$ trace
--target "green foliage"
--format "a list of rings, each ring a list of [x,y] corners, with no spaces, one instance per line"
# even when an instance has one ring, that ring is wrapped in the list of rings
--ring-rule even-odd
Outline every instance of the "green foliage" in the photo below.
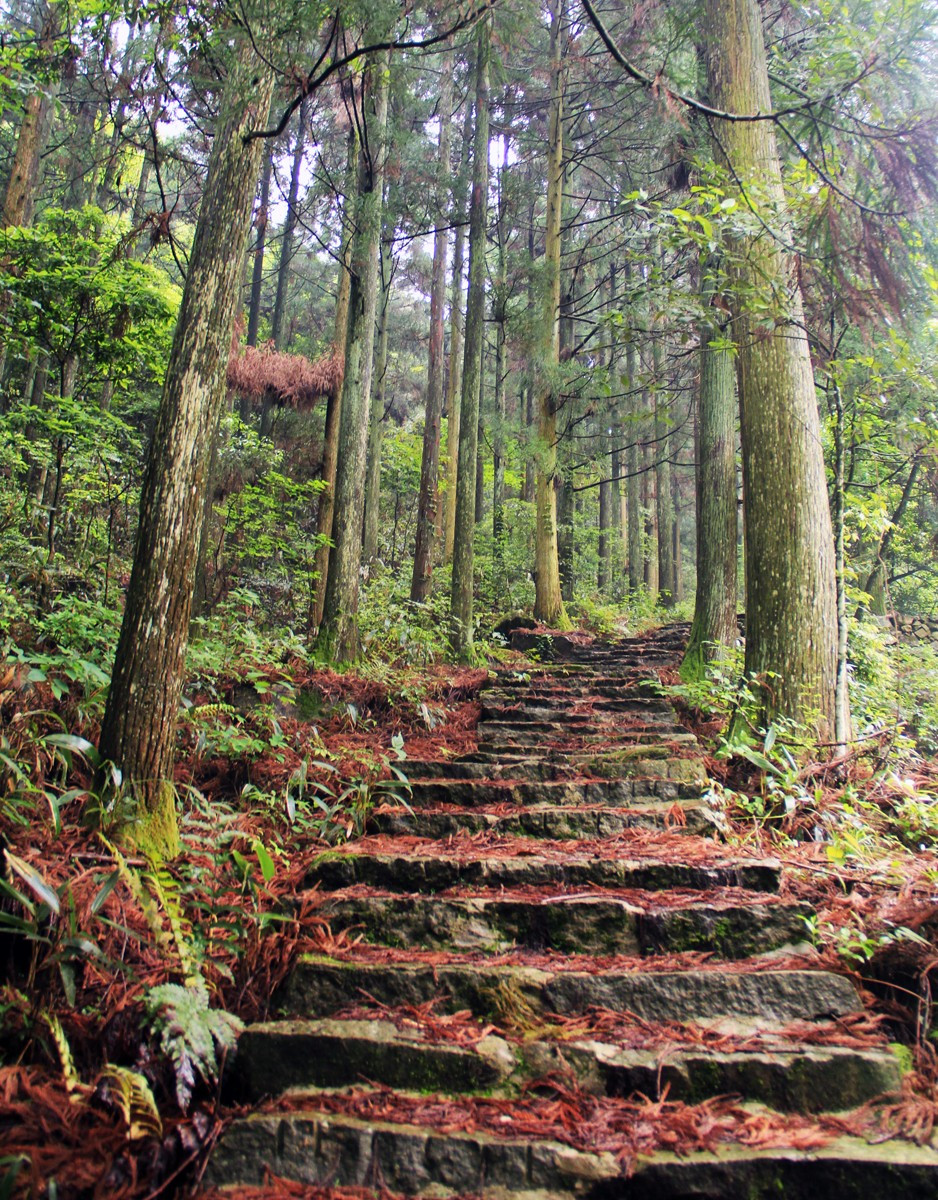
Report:
[[[218,1081],[221,1057],[234,1048],[243,1024],[236,1016],[222,1010],[210,1008],[208,991],[200,979],[183,985],[168,983],[149,989],[145,997],[145,1006],[152,1030],[158,1036],[160,1049],[173,1067],[177,1103],[183,1112],[187,1111],[198,1081],[211,1085]]]

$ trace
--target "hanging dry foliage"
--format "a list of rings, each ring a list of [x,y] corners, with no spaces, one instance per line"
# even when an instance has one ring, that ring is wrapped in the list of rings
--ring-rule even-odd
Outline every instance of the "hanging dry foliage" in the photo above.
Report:
[[[227,368],[227,383],[230,388],[256,405],[266,400],[277,405],[301,409],[313,408],[322,398],[334,396],[342,385],[344,361],[333,351],[312,363],[303,356],[279,352],[270,347],[247,347],[240,353],[233,349]]]

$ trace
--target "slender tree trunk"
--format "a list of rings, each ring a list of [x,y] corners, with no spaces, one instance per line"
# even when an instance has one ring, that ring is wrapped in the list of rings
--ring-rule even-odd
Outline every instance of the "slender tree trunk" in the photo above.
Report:
[[[557,396],[554,376],[559,367],[561,223],[563,192],[563,109],[565,85],[563,55],[565,0],[552,0],[550,43],[551,98],[549,116],[549,141],[547,171],[547,220],[545,238],[545,272],[540,319],[539,354],[542,372],[548,377],[539,381],[537,401],[538,423],[537,427],[535,557],[535,618],[550,626],[565,627],[569,624],[562,599],[558,554],[556,481],[557,469]]]
[[[386,136],[390,63],[386,51],[368,64],[362,95],[373,94],[367,129],[368,141],[362,145],[359,164],[359,193],[351,268],[352,279],[335,494],[334,547],[330,558],[319,644],[330,662],[354,661],[360,653],[358,619],[369,401],[374,354],[375,323],[378,300],[383,188],[386,158]]]
[[[704,320],[700,326],[697,480],[697,575],[694,618],[681,669],[684,679],[701,679],[707,664],[720,658],[734,645],[737,635],[737,498],[735,413],[736,401],[735,360],[729,348],[709,344],[726,333],[718,326]],[[703,263],[701,296],[708,312],[716,311],[709,307],[717,261],[712,259]]]
[[[483,406],[484,390],[485,360],[484,355],[480,367],[480,389],[479,402],[480,418],[478,423],[476,443],[477,447],[475,479],[475,503],[474,516],[477,524],[483,520],[485,513],[485,460],[484,456],[485,448],[484,423],[481,414]]]
[[[642,445],[642,505],[644,516],[643,551],[643,577],[645,589],[651,598],[658,599],[658,559],[656,549],[656,534],[655,507],[652,484],[654,479],[654,454],[652,448],[646,440]]]
[[[342,394],[341,386],[328,397],[323,438],[323,457],[321,478],[325,486],[320,493],[317,521],[318,541],[315,554],[316,585],[308,623],[308,634],[311,638],[317,633],[322,621],[329,567],[335,508],[335,493]],[[334,353],[345,365],[351,289],[351,253],[359,145],[357,132],[353,126],[348,135],[342,247],[339,261],[333,347]]]
[[[464,659],[470,655],[473,643],[474,530],[475,522],[475,477],[478,447],[478,423],[484,314],[485,256],[486,220],[489,179],[489,68],[492,18],[487,14],[479,23],[477,37],[475,120],[469,229],[469,286],[467,302],[464,357],[461,394],[461,407],[451,594],[451,640],[456,657]]]
[[[875,556],[875,565],[867,577],[863,590],[871,596],[871,611],[883,615],[886,611],[886,595],[887,575],[886,560],[890,549],[894,534],[906,511],[919,475],[921,466],[921,458],[915,457],[898,505],[891,518],[888,526],[880,539]]]
[[[435,231],[431,284],[427,387],[413,567],[410,596],[413,602],[425,602],[429,595],[439,511],[439,470],[444,380],[445,302],[448,232],[445,227],[444,214],[447,210],[448,182],[450,171],[450,133],[453,96],[453,54],[449,52],[444,56],[439,107],[440,129],[438,151],[438,178],[435,209],[438,226]]]
[[[17,138],[11,169],[4,198],[1,221],[2,228],[30,225],[40,170],[40,158],[43,147],[43,132],[46,127],[46,115],[54,100],[54,93],[37,88],[27,99]],[[40,35],[38,50],[40,59],[51,55],[60,31],[60,11],[57,4],[51,4]]]
[[[385,385],[388,355],[388,311],[391,283],[390,245],[393,238],[393,228],[389,228],[381,252],[381,273],[382,283],[378,322],[378,339],[371,387],[366,475],[366,485],[362,559],[367,569],[377,557],[380,516],[382,438],[385,412]]]
[[[848,663],[848,632],[845,549],[845,417],[843,395],[837,378],[832,374],[829,380],[834,412],[834,468],[832,518],[835,540],[836,603],[837,617],[837,667],[836,671],[834,739],[841,751],[845,751],[850,734],[849,680]]]
[[[636,388],[636,354],[631,336],[626,346],[626,371],[629,393],[628,409],[630,420],[627,425],[626,474],[626,499],[627,555],[629,590],[632,595],[637,594],[643,583],[643,565],[640,457],[638,413],[641,400]]]
[[[261,140],[244,141],[244,135],[266,119],[272,91],[272,75],[245,39],[235,52],[223,91],[186,281],[144,479],[133,565],[100,740],[101,756],[115,764],[137,799],[137,821],[125,831],[125,837],[156,856],[172,856],[178,848],[172,769],[176,717],[182,693],[196,553],[212,437],[225,394],[225,373],[239,294],[239,285],[262,147]]]
[[[654,401],[654,436],[655,484],[659,598],[664,607],[670,607],[674,600],[673,517],[671,486],[670,443],[670,418],[668,396],[664,388],[661,348],[659,338],[660,331],[652,328],[652,346],[654,369],[653,395]]]
[[[505,479],[505,428],[507,420],[507,337],[506,329],[508,293],[507,267],[508,219],[508,174],[511,139],[508,116],[511,105],[511,93],[506,93],[504,104],[506,126],[502,136],[502,153],[498,179],[498,210],[497,233],[498,257],[493,313],[496,327],[496,343],[494,373],[493,469],[492,506],[493,563],[496,591],[501,594],[504,582],[504,539]]]
[[[270,188],[273,164],[273,140],[266,148],[261,178],[259,202],[255,219],[256,237],[253,257],[252,278],[247,335],[247,345],[253,347],[257,345],[262,299],[264,266],[269,209]]]
[[[284,316],[288,294],[293,253],[293,240],[298,217],[299,190],[305,146],[306,131],[308,119],[308,101],[305,97],[298,110],[298,125],[293,158],[287,211],[282,238],[280,258],[278,268],[277,286],[271,333],[272,339],[277,349],[282,348]]]
[[[469,162],[472,131],[473,105],[467,97],[462,138],[462,151],[459,176],[454,191],[453,209],[457,225],[455,234],[452,278],[449,374],[446,396],[447,428],[446,451],[447,457],[445,498],[443,509],[443,560],[445,564],[452,561],[455,532],[456,510],[456,491],[460,434],[464,320],[462,283],[468,215]]]
[[[792,263],[781,246],[788,236],[783,229],[781,242],[760,231],[740,240],[734,255],[733,333],[737,344],[743,461],[746,552],[746,673],[762,683],[766,720],[779,716],[815,722],[823,736],[834,732],[837,638],[834,547],[814,381],[799,288]],[[755,0],[706,0],[707,26],[713,33],[708,55],[709,90],[716,108],[742,114],[772,110],[760,10]],[[767,197],[769,221],[785,212],[785,200],[773,124],[767,121],[722,122],[715,151],[747,193],[747,205],[759,208]],[[753,294],[761,299],[758,316],[752,317],[747,307]],[[774,326],[766,327],[766,301],[774,312]]]
[[[618,467],[611,443],[611,414],[603,415],[600,437],[601,457],[598,515],[598,561],[597,584],[600,593],[603,597],[610,591],[613,572],[613,551],[619,504],[619,494]],[[603,355],[608,378],[611,384],[614,364],[614,335],[608,327]],[[615,264],[611,263],[607,277],[606,314],[613,310],[616,301]]]

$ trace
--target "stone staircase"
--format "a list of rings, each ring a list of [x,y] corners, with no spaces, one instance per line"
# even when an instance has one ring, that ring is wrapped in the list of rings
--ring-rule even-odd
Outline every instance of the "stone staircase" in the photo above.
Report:
[[[237,1072],[243,1094],[266,1104],[232,1124],[214,1151],[206,1179],[216,1186],[261,1184],[266,1171],[299,1182],[437,1196],[550,1194],[600,1197],[938,1197],[938,1153],[906,1142],[867,1143],[841,1113],[899,1088],[901,1060],[863,1016],[859,996],[848,978],[820,969],[804,942],[806,907],[786,898],[780,863],[730,850],[708,836],[700,750],[648,678],[656,666],[675,662],[688,629],[675,624],[648,638],[586,644],[560,636],[533,645],[549,663],[528,673],[502,671],[484,697],[477,752],[455,761],[408,762],[413,804],[375,815],[369,836],[317,859],[307,881],[327,894],[321,911],[339,937],[333,954],[303,957],[278,1002],[279,1018],[247,1029],[239,1045]]]

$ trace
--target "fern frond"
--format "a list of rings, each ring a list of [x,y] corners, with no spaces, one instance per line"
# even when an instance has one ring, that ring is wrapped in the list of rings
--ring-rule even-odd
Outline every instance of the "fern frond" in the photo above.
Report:
[[[41,1017],[49,1030],[56,1048],[60,1063],[67,1092],[72,1103],[78,1102],[81,1096],[77,1095],[82,1086],[74,1062],[70,1046],[58,1017],[48,1012],[42,1012]]]
[[[162,864],[152,864],[151,869],[144,877],[168,919],[176,952],[187,984],[199,981],[201,976],[191,937],[191,925],[184,916],[177,883]]]
[[[128,1130],[128,1136],[131,1141],[144,1138],[162,1138],[163,1127],[154,1096],[146,1078],[138,1072],[128,1068],[108,1063],[99,1076],[98,1083],[106,1084],[108,1098],[121,1112]]]
[[[99,834],[100,839],[114,859],[121,878],[142,911],[148,929],[158,948],[167,954],[172,953],[174,946],[173,938],[166,932],[159,907],[144,884],[142,875],[129,864],[116,846]]]

